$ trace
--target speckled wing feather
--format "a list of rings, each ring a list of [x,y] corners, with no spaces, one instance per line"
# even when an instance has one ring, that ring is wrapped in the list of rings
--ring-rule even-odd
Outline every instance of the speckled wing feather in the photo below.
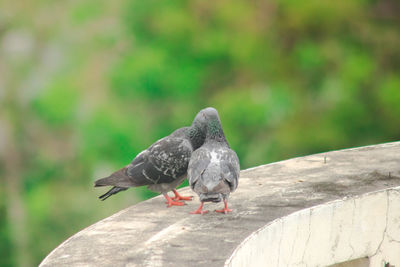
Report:
[[[168,136],[158,141],[146,150],[139,154],[127,167],[126,173],[130,178],[135,186],[149,185],[153,184],[170,183],[177,179],[186,173],[190,157],[192,152],[192,148],[189,142],[185,139],[177,137],[172,137]]]

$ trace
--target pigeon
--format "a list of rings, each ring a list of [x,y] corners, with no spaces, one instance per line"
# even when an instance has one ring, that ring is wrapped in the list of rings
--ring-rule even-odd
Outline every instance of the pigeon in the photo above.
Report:
[[[203,144],[207,125],[206,118],[203,109],[196,116],[191,126],[187,127],[179,128],[169,135],[157,141],[148,148],[137,155],[130,164],[113,173],[109,176],[95,181],[94,187],[105,186],[113,186],[109,191],[99,197],[101,200],[105,200],[112,195],[125,190],[131,187],[146,186],[151,190],[162,193],[167,201],[168,207],[174,206],[181,206],[185,203],[178,200],[190,200],[193,198],[181,196],[175,189],[183,182],[187,175],[187,168],[192,152]],[[172,190],[176,196],[171,199],[167,193]]]
[[[188,168],[188,179],[190,187],[198,194],[201,202],[200,207],[196,210],[189,213],[194,214],[203,214],[209,212],[203,209],[204,202],[217,202],[224,201],[224,208],[220,210],[216,210],[216,212],[227,213],[233,211],[227,207],[228,198],[231,192],[234,192],[238,185],[238,181],[240,172],[240,166],[238,156],[230,147],[225,137],[218,114],[217,110],[213,108],[208,108],[203,110],[207,121],[206,137],[203,145],[192,153]]]

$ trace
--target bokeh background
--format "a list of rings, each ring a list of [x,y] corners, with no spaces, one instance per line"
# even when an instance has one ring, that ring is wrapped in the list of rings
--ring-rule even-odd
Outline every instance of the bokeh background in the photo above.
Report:
[[[126,164],[139,152],[178,127],[189,125],[197,112],[208,105],[218,109],[229,142],[239,155],[242,169],[283,159],[330,150],[400,140],[400,4],[397,0],[309,1],[281,0],[190,1],[174,0],[81,0],[61,1],[5,0],[0,3],[0,266],[35,266],[58,244],[77,231],[136,202],[155,195],[143,188],[131,189],[102,202],[96,198],[106,189],[93,189],[93,181]]]

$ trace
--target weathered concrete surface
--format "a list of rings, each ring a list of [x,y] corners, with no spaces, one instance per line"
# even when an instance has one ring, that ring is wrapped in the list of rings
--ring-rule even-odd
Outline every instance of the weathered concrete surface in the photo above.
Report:
[[[338,263],[343,263],[333,266],[383,266],[387,263],[393,266],[400,266],[400,187],[395,187],[330,202],[299,211],[278,219],[260,229],[247,238],[237,249],[226,263],[228,267],[247,266],[290,266],[294,267],[307,266],[331,266]],[[343,262],[351,262],[347,265]]]
[[[44,259],[40,266],[214,266],[223,266],[238,246],[255,231],[276,219],[297,211],[334,200],[363,194],[369,192],[400,186],[400,142],[330,152],[283,161],[242,171],[238,190],[231,195],[230,207],[234,209],[233,213],[226,215],[213,212],[203,215],[188,215],[189,211],[196,209],[199,203],[197,198],[183,207],[165,208],[162,197],[157,197],[126,209],[83,230],[64,242]],[[206,208],[212,210],[221,205],[207,204]],[[186,188],[180,191],[184,194],[193,194]]]

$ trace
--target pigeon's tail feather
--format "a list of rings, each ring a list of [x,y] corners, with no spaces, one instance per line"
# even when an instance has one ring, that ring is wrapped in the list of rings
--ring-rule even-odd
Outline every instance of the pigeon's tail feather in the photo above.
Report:
[[[202,188],[204,193],[226,193],[230,192],[229,188],[229,184],[224,180],[219,177],[218,178],[210,179],[202,179]]]
[[[224,195],[220,193],[201,193],[199,197],[201,202],[215,202],[215,203],[219,202],[223,199]]]
[[[115,186],[112,188],[104,194],[100,196],[99,195],[99,200],[100,198],[103,202],[105,200],[112,195],[118,193],[118,192],[127,190],[128,188],[117,187]]]
[[[133,187],[136,186],[131,179],[126,173],[127,166],[113,173],[109,176],[104,178],[99,179],[94,182],[94,186],[96,187],[105,186],[112,186],[125,188],[129,187]]]
[[[230,191],[229,184],[220,176],[208,177],[202,177],[196,181],[196,182],[193,186],[194,191],[200,196],[200,201],[205,202],[219,202],[227,196],[229,195]]]

